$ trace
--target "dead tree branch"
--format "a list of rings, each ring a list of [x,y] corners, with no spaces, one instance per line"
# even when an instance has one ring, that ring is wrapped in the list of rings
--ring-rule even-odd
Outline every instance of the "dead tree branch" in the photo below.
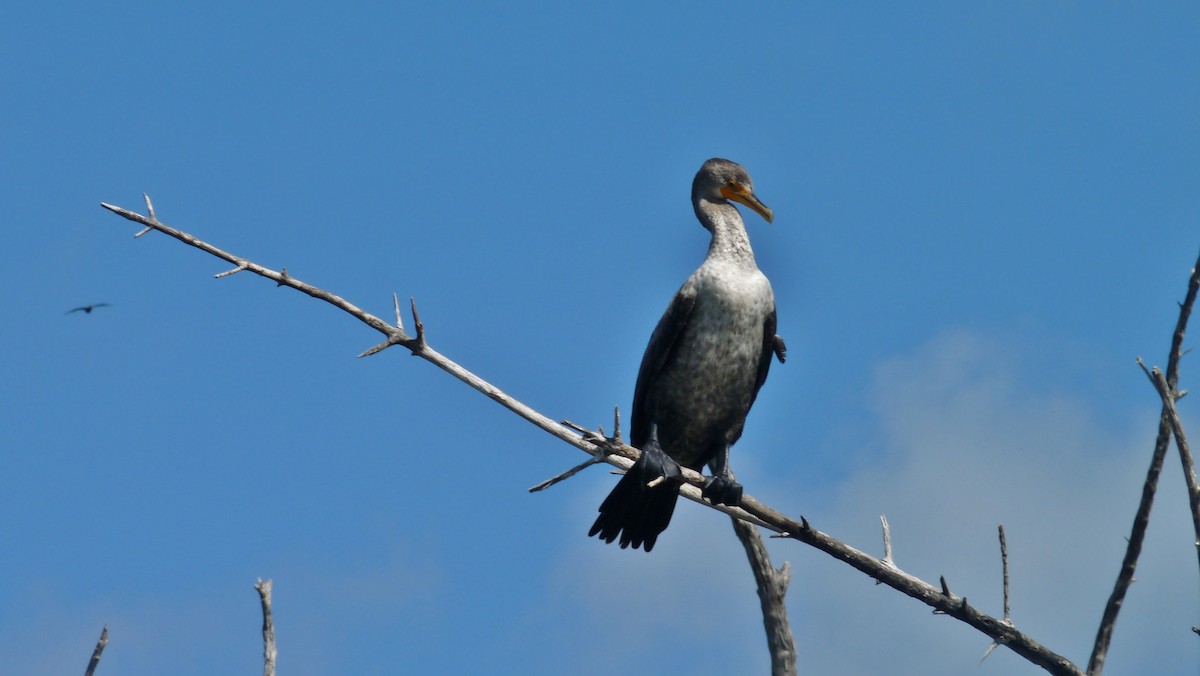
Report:
[[[263,581],[260,577],[254,588],[259,593],[263,616],[263,625],[262,629],[264,648],[264,676],[276,676],[276,666],[277,652],[271,604],[272,604],[272,580]]]
[[[756,582],[771,659],[773,676],[796,676],[796,649],[784,602],[791,575],[788,562],[778,569],[773,567],[761,536],[753,525],[737,517],[731,517],[733,528],[746,553]]]
[[[1200,258],[1192,270],[1185,299],[1180,305],[1180,312],[1172,338],[1165,378],[1167,387],[1154,448],[1144,484],[1142,497],[1135,515],[1126,551],[1114,588],[1104,609],[1087,669],[1088,674],[1094,676],[1102,673],[1107,653],[1118,616],[1126,594],[1133,581],[1138,560],[1142,549],[1160,474],[1172,434],[1171,415],[1166,400],[1170,398],[1177,399],[1178,365],[1183,353],[1182,346],[1188,321],[1200,284]],[[1193,470],[1189,483],[1194,524],[1197,530],[1196,541],[1200,541],[1200,493],[1193,488],[1195,482]],[[1189,474],[1190,456],[1181,448],[1181,457],[1184,457],[1185,475]]]
[[[945,586],[941,589],[905,572],[890,562],[867,554],[815,529],[803,517],[797,521],[778,512],[750,496],[744,496],[741,508],[710,505],[699,493],[705,479],[697,472],[684,468],[681,494],[694,501],[719,510],[739,519],[765,527],[781,535],[810,545],[846,563],[874,579],[931,607],[935,611],[966,623],[1035,664],[1054,674],[1083,674],[1077,666],[1002,620],[988,615],[969,605],[966,598],[952,594]],[[386,341],[363,354],[370,354],[394,345],[403,345],[415,355],[425,359],[554,436],[594,456],[603,454],[606,462],[626,470],[640,452],[615,438],[609,439],[599,435],[584,436],[528,407],[429,347],[421,323],[417,323],[418,336],[414,337],[335,295],[300,281],[289,274],[274,271],[224,251],[149,217],[107,204],[101,204],[107,209],[235,265],[238,270],[247,270],[336,306],[386,336]]]
[[[85,672],[85,676],[93,676],[101,658],[103,652],[108,643],[108,629],[105,625],[100,636]]]

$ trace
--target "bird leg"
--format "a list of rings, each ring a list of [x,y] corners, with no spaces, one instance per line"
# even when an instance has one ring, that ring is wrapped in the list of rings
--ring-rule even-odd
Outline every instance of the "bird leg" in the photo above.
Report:
[[[660,445],[657,438],[657,424],[652,424],[649,439],[641,448],[642,453],[635,467],[640,474],[641,484],[644,489],[653,482],[668,480],[678,483],[682,481],[682,472],[678,463],[667,455]]]
[[[702,495],[716,505],[723,504],[735,507],[740,506],[743,493],[743,487],[735,481],[729,469],[729,444],[724,444],[722,450],[716,454],[713,460],[709,463],[714,475],[706,480]]]

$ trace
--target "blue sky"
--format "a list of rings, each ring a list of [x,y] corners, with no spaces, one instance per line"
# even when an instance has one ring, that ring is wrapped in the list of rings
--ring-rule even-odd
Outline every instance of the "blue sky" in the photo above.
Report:
[[[549,416],[610,428],[612,406],[628,407],[643,346],[672,293],[703,257],[707,241],[687,202],[691,177],[705,158],[722,155],[747,166],[776,223],[747,218],[760,266],[772,280],[790,361],[774,368],[731,460],[748,493],[864,550],[880,552],[878,515],[890,517],[898,565],[1001,613],[996,523],[1008,530],[1016,624],[1082,665],[1115,576],[1152,444],[1159,407],[1134,357],[1161,364],[1200,237],[1200,12],[1194,3],[922,3],[774,3],[752,6],[547,5],[130,3],[110,7],[72,2],[15,7],[0,28],[0,178],[8,215],[0,278],[8,311],[0,393],[0,662],[17,674],[81,670],[104,623],[112,634],[100,673],[254,673],[262,659],[255,579],[274,578],[281,674],[504,673],[761,673],[768,665],[752,580],[724,517],[685,503],[651,555],[620,550],[584,536],[614,478],[598,467],[540,495],[525,490],[583,457],[401,349],[355,360],[379,336],[330,307],[247,274],[214,281],[224,263],[106,213],[101,200],[136,209],[149,192],[163,221],[389,317],[392,292],[417,298],[432,346]],[[987,639],[799,544],[772,541],[771,554],[794,569],[789,606],[805,673],[1013,674],[1035,671],[1003,648],[978,667]],[[1142,565],[1118,626],[1110,673],[1196,673],[1197,567],[1177,459],[1169,458]],[[112,304],[90,315],[62,313],[94,301]],[[1182,401],[1185,423],[1200,429],[1192,399]]]

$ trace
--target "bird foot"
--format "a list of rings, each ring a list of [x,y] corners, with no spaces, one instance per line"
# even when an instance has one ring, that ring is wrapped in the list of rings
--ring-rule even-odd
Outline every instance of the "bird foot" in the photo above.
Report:
[[[724,504],[733,507],[740,506],[743,494],[743,487],[735,481],[727,477],[715,476],[707,479],[702,492],[703,496],[708,499],[715,505]]]
[[[679,464],[662,450],[655,441],[651,440],[642,451],[642,456],[638,462],[640,475],[643,487],[660,478],[678,483],[682,481],[682,472]]]

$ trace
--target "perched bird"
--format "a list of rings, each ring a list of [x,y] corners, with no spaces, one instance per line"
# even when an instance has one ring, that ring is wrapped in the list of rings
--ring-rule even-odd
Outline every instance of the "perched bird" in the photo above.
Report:
[[[89,315],[93,310],[100,307],[107,307],[110,305],[106,303],[96,303],[88,305],[77,307],[65,313],[66,314],[70,314],[78,311],[82,311]]]
[[[768,373],[773,353],[784,361],[784,344],[776,335],[776,313],[772,287],[763,273],[758,269],[740,213],[731,202],[742,203],[771,223],[774,213],[755,196],[750,176],[741,165],[718,157],[705,162],[693,180],[692,201],[697,218],[712,235],[707,257],[679,289],[653,332],[642,360],[634,392],[630,442],[643,453],[599,507],[599,515],[589,532],[610,543],[619,537],[621,548],[642,546],[648,553],[670,522],[678,496],[682,465],[698,471],[707,463],[713,472],[702,493],[715,504],[740,505],[743,488],[733,480],[728,464],[729,449],[741,436],[745,419]],[[652,487],[646,485],[660,476],[666,479]]]

